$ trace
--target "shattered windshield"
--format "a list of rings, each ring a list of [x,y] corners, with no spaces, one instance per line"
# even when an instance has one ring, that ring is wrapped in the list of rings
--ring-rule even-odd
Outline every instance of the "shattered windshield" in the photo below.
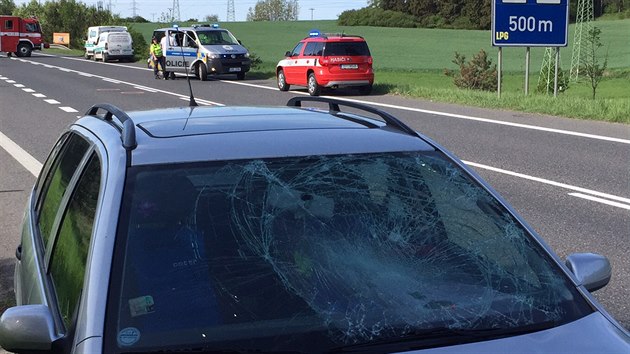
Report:
[[[432,328],[471,330],[516,328],[541,323],[561,324],[583,316],[590,311],[559,270],[527,234],[523,227],[488,193],[439,153],[402,153],[307,157],[131,168],[126,188],[113,272],[122,276],[112,283],[107,330],[110,350],[122,352],[160,348],[199,348],[274,351],[320,351],[341,346],[406,337]]]

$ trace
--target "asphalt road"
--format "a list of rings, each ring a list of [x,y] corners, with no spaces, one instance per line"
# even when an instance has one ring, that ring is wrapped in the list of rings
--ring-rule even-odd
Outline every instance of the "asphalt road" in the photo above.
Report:
[[[595,296],[621,324],[630,329],[630,126],[449,105],[385,95],[357,96],[351,91],[334,92],[334,97],[371,103],[397,116],[414,128],[439,142],[468,163],[500,193],[513,206],[562,258],[573,252],[594,252],[608,256],[613,266],[613,278],[607,287],[596,292]],[[170,81],[159,81],[141,64],[96,63],[79,58],[65,58],[37,55],[26,59],[0,57],[0,194],[0,308],[12,291],[12,275],[14,251],[19,239],[19,228],[27,194],[35,179],[38,163],[43,163],[50,148],[66,125],[71,123],[94,103],[110,102],[125,110],[135,110],[187,105],[188,85],[183,77]],[[204,82],[191,80],[195,96],[200,104],[243,105],[284,105],[290,97],[306,94],[305,89],[297,88],[289,92],[279,92],[272,80],[251,80],[237,81],[231,77]],[[7,151],[11,141],[35,159],[30,171]]]

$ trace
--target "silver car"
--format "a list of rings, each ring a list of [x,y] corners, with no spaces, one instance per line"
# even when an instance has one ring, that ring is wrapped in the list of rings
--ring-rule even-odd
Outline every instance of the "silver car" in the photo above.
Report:
[[[0,345],[13,352],[81,353],[368,352],[444,352],[630,353],[630,335],[589,294],[607,284],[612,270],[606,258],[595,254],[574,254],[562,263],[538,235],[473,171],[439,145],[384,112],[367,106],[317,97],[292,98],[286,107],[190,107],[125,113],[112,105],[96,105],[62,135],[46,162],[28,201],[17,258],[15,285],[17,304],[0,317]]]

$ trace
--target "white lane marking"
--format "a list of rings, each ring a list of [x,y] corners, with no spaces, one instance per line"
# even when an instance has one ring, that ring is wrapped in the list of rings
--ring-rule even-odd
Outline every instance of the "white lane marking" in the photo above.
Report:
[[[104,78],[101,80],[106,81],[112,83],[118,84],[122,83],[119,81],[114,79]]]
[[[135,88],[140,90],[144,90],[150,92],[156,93],[157,91],[157,90],[143,86],[132,86]]]
[[[630,205],[612,201],[605,199],[592,196],[580,193],[568,193],[568,195],[592,201],[597,202],[616,207],[621,208],[628,210],[630,210]]]
[[[34,93],[35,91],[35,90],[28,88],[23,88],[22,90],[28,93]]]
[[[584,193],[607,199],[614,200],[621,202],[630,204],[630,199],[588,189],[571,185],[553,181],[520,173],[510,171],[489,166],[477,163],[466,161],[462,161],[468,165],[483,169],[489,170],[495,172],[509,175],[533,181],[558,187],[565,189],[571,190],[577,192]]]
[[[94,77],[94,75],[82,72],[78,72],[79,75],[86,77]]]
[[[63,68],[60,68],[58,69],[64,72],[71,72],[71,70]]]
[[[14,84],[15,87],[19,88],[23,88],[26,86],[22,84]]]
[[[51,65],[45,64],[41,64],[45,67],[48,68],[55,68]]]
[[[157,93],[161,93],[177,97],[186,97],[187,100],[189,96],[164,90],[151,88]],[[208,100],[196,98],[197,103],[208,105],[222,106],[226,106],[220,103]],[[111,63],[99,63],[99,65],[111,65],[135,69],[142,70],[146,71],[151,69],[142,68],[119,64]],[[105,81],[112,80],[110,78],[93,74],[87,74],[91,77],[98,78]],[[128,85],[133,87],[139,85],[134,83],[118,80],[117,79],[117,83]],[[61,57],[58,58],[70,60],[75,60],[79,61],[86,62],[84,59]],[[43,56],[58,57],[54,55],[42,54],[38,53],[37,56]],[[62,67],[53,66],[53,68],[60,68]],[[77,71],[72,71],[79,73],[81,76],[81,72]]]
[[[511,122],[499,121],[490,119],[458,114],[423,109],[389,104],[374,102],[370,101],[346,98],[342,97],[322,96],[323,97],[334,98],[338,100],[350,102],[367,104],[375,106],[422,113],[460,119],[468,120],[514,127],[528,129],[581,137],[620,143],[626,144],[630,144],[630,140],[599,135],[578,132],[544,127]],[[216,80],[231,84],[246,86],[273,90],[277,90],[277,88],[235,81],[223,80]],[[309,95],[305,92],[295,91],[291,91],[292,94]]]
[[[0,131],[0,146],[6,151],[17,161],[33,175],[37,177],[43,165],[33,157],[27,152]]]
[[[60,104],[60,102],[53,99],[48,99],[44,100],[44,101],[50,104]]]
[[[13,80],[6,80],[7,83],[11,84],[15,84],[17,82]]]
[[[62,110],[68,113],[71,113],[78,112],[78,111],[71,107],[58,107]]]
[[[339,100],[351,102],[362,103],[382,107],[429,114],[454,118],[508,126],[560,134],[620,143],[626,144],[630,144],[630,140],[592,134],[588,134],[579,132],[524,124],[501,121],[478,117],[416,108],[381,103],[363,100],[352,99],[340,97],[333,97]],[[273,90],[277,90],[277,87],[273,87],[235,81],[227,80],[215,80],[231,84]],[[104,64],[123,67],[131,69],[148,71],[153,69],[112,63],[106,63]],[[84,59],[63,57],[63,59],[70,60],[85,61]],[[292,94],[308,95],[306,92],[300,92],[292,91]],[[38,53],[38,55],[57,57],[56,55],[42,54]],[[215,102],[205,101],[217,105],[224,106]],[[159,92],[168,93],[160,90]]]
[[[38,98],[43,98],[47,97],[46,95],[39,93],[33,93],[32,95]]]

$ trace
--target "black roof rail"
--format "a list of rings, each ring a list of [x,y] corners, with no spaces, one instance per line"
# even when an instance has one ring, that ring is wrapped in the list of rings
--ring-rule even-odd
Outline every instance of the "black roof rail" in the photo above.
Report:
[[[124,148],[129,151],[135,149],[137,145],[135,125],[132,119],[123,111],[114,105],[106,103],[93,105],[85,114],[96,117],[105,121],[114,122],[113,117],[116,117],[120,123],[119,131],[121,132],[121,140]],[[105,110],[107,112],[102,116],[97,115],[99,109]]]
[[[287,106],[294,107],[302,107],[302,102],[305,101],[319,102],[328,103],[329,107],[329,113],[335,115],[341,111],[339,106],[346,106],[372,113],[382,118],[385,122],[387,127],[392,127],[409,135],[416,137],[420,137],[416,131],[398,119],[388,113],[370,106],[353,102],[321,97],[315,96],[308,96],[306,97],[293,97],[287,102]]]

